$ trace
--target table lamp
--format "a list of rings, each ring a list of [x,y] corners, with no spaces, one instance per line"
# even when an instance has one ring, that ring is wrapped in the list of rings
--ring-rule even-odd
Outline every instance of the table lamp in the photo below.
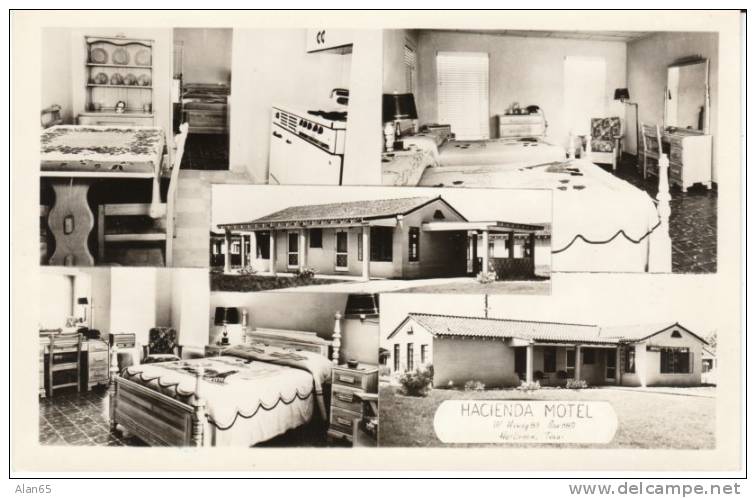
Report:
[[[82,306],[83,310],[83,317],[81,321],[83,323],[87,322],[87,306],[89,305],[89,301],[87,297],[80,297],[78,298],[77,299],[77,304]]]
[[[639,139],[640,133],[639,129],[638,112],[638,104],[636,103],[630,102],[630,98],[629,89],[625,88],[616,88],[614,94],[614,100],[619,100],[621,103],[635,107],[635,116],[636,138],[636,154],[637,164],[640,164],[640,154]]]
[[[416,120],[418,117],[413,94],[409,93],[401,94],[395,93],[393,94],[383,94],[382,114],[384,126],[384,135],[386,139],[386,151],[393,151],[394,141],[401,136],[400,120]],[[414,128],[416,123],[412,123]]]
[[[235,325],[240,323],[239,309],[234,307],[215,307],[215,318],[214,322],[216,326],[223,326],[223,335],[221,341],[221,345],[229,345],[228,333],[228,329],[227,325],[231,324]]]

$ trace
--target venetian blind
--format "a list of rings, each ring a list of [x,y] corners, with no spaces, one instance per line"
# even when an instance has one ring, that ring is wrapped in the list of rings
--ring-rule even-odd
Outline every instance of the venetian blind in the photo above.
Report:
[[[415,93],[416,69],[416,54],[414,49],[406,45],[404,47],[404,55],[405,77],[406,91],[409,93]]]
[[[438,106],[438,122],[445,124],[450,124],[452,131],[458,139],[484,139],[489,138],[489,61],[488,53],[457,52],[438,52],[437,57],[437,84]]]

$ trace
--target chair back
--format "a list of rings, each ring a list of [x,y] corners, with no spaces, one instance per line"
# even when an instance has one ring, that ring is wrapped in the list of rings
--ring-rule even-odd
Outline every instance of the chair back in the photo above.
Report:
[[[605,118],[591,118],[591,137],[595,140],[613,140],[622,135],[622,129],[620,117],[609,117]]]
[[[41,125],[43,129],[58,125],[63,123],[62,114],[61,116],[62,108],[60,105],[55,104],[46,108],[41,111]]]
[[[175,351],[178,346],[178,335],[176,329],[169,327],[155,327],[150,329],[149,334],[149,354],[175,354]]]
[[[53,351],[75,351],[79,353],[81,352],[82,340],[82,334],[75,332],[70,333],[50,334],[50,353],[52,358]]]
[[[647,157],[654,158],[659,158],[661,138],[658,126],[652,126],[641,123],[642,140],[644,153]]]

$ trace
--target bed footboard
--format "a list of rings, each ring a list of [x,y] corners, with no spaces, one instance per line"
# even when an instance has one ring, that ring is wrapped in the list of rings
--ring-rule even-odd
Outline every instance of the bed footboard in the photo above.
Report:
[[[117,350],[112,353],[111,364],[110,405],[110,430],[116,430],[119,425],[152,446],[204,446],[210,444],[206,433],[208,425],[205,414],[205,404],[196,390],[196,401],[187,404],[137,383],[121,377],[118,373],[117,360]],[[197,371],[197,388],[204,372]],[[112,361],[116,362],[114,367]]]

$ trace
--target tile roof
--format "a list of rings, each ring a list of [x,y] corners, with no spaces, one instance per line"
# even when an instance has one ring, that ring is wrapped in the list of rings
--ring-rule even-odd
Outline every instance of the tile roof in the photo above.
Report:
[[[503,319],[410,313],[409,316],[435,336],[456,336],[490,338],[516,338],[549,341],[581,341],[599,343],[613,343],[617,341],[607,340],[600,337],[600,328],[595,325],[576,324]]]
[[[471,317],[418,313],[411,313],[407,315],[435,336],[447,336],[489,338],[516,338],[528,340],[562,342],[579,342],[601,344],[613,344],[643,340],[673,326],[678,326],[705,343],[704,339],[677,323],[646,324],[642,325],[602,327],[597,325],[503,319],[495,318]],[[393,336],[397,329],[388,336]]]
[[[406,214],[423,205],[435,199],[440,199],[440,197],[410,197],[412,198],[382,199],[310,205],[291,206],[248,222],[228,224],[235,225],[264,223],[318,221],[363,218],[375,219]]]

